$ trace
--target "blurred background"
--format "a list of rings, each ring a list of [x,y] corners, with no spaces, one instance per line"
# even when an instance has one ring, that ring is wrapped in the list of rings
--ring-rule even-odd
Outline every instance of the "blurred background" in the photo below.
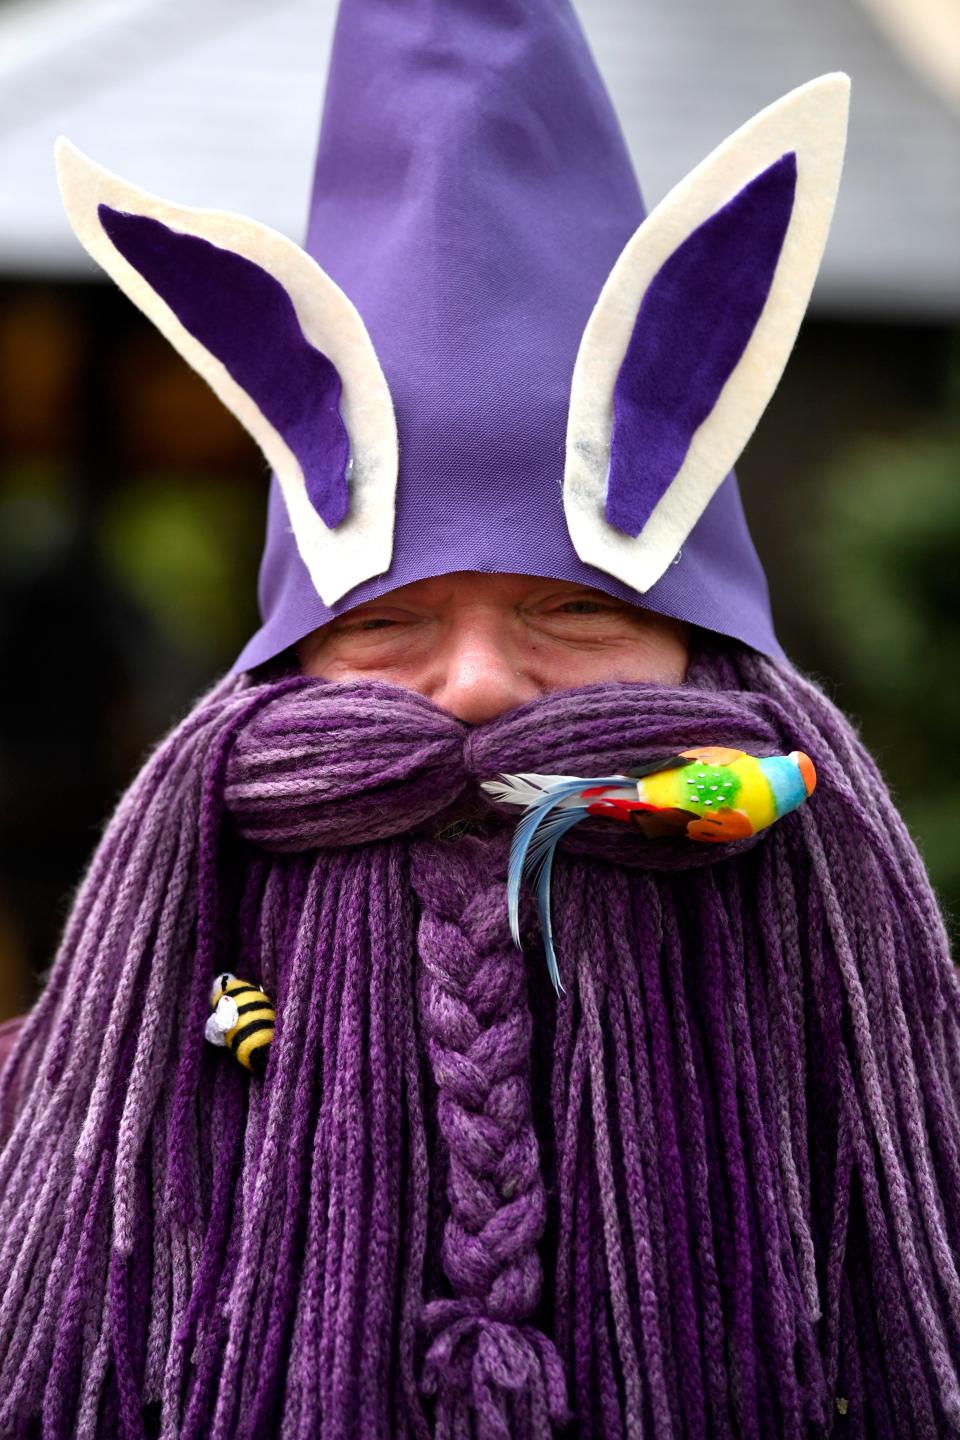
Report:
[[[113,804],[154,741],[230,663],[256,623],[255,582],[267,488],[260,454],[205,387],[78,248],[58,205],[51,150],[61,132],[107,167],[149,190],[186,204],[241,210],[301,240],[335,4],[331,0],[0,0],[0,668],[0,1019],[27,1009],[51,957],[77,880]],[[738,468],[748,518],[769,578],[780,637],[789,653],[861,727],[919,844],[955,935],[960,907],[960,609],[960,0],[579,0],[577,7],[624,124],[648,207],[755,110],[820,72],[844,68],[854,79],[850,141],[837,215],[809,317],[775,399]]]

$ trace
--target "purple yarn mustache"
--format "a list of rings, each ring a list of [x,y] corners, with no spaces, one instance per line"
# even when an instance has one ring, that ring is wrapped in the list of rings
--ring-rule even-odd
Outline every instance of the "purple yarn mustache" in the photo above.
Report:
[[[775,745],[782,718],[768,699],[715,697],[708,721],[687,690],[642,683],[600,684],[558,693],[522,707],[486,726],[469,727],[417,695],[380,683],[341,685],[302,681],[276,701],[262,705],[237,735],[226,770],[226,804],[243,838],[264,849],[285,852],[363,843],[405,833],[443,830],[445,818],[463,814],[501,818],[505,831],[516,823],[516,811],[498,808],[478,787],[509,763],[519,770],[558,762],[585,775],[604,773],[662,755],[667,734],[679,750],[697,742],[705,725],[748,746]],[[644,868],[688,869],[742,852],[754,842],[724,845],[713,858],[672,842],[638,844],[636,838],[594,821],[586,833],[570,837],[566,848]]]
[[[224,683],[157,750],[120,804],[78,894],[53,971],[0,1084],[0,1104],[15,1090],[18,1125],[0,1156],[0,1433],[108,1436],[387,1436],[543,1440],[564,1428],[578,1436],[802,1436],[832,1433],[841,1397],[847,1435],[938,1435],[957,1421],[960,1336],[960,998],[935,897],[876,766],[830,701],[789,667],[721,645],[696,657],[684,686],[608,685],[550,696],[476,730],[392,686]],[[504,770],[599,772],[699,743],[811,754],[820,782],[807,807],[745,843],[710,848],[578,826],[558,859],[553,922],[570,995],[555,1001],[531,923],[522,956],[510,942],[503,883],[512,822],[484,824],[477,783]],[[224,966],[261,983],[277,1000],[278,1028],[263,1086],[202,1041],[210,977]]]

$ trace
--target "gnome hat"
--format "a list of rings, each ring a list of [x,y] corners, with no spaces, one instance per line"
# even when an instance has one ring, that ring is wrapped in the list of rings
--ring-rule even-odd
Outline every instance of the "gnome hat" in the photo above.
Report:
[[[612,107],[568,0],[342,0],[330,67],[305,248],[246,217],[173,205],[130,186],[60,140],[57,155],[63,202],[80,241],[201,374],[259,443],[273,470],[260,590],[263,624],[238,657],[236,670],[263,663],[339,613],[411,581],[456,571],[517,572],[582,583],[779,655],[764,576],[748,532],[732,467],[772,395],[801,323],[826,241],[844,153],[849,80],[838,73],[813,80],[759,113],[694,169],[647,217]]]

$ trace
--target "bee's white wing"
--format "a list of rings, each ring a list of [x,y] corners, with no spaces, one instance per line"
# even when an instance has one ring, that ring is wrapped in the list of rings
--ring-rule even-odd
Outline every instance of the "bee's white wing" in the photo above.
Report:
[[[222,996],[216,1008],[207,1020],[205,1028],[205,1036],[207,1040],[216,1045],[225,1046],[225,1035],[236,1025],[238,1018],[238,1011],[236,1003],[230,996]]]

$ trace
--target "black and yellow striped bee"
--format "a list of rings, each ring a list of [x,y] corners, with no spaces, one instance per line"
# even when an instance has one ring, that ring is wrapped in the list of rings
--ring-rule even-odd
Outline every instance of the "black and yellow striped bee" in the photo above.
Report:
[[[212,986],[210,1000],[212,1011],[205,1026],[205,1038],[213,1044],[230,1049],[240,1063],[259,1077],[263,1077],[274,1032],[276,1016],[273,1004],[263,990],[229,972],[217,976]]]

